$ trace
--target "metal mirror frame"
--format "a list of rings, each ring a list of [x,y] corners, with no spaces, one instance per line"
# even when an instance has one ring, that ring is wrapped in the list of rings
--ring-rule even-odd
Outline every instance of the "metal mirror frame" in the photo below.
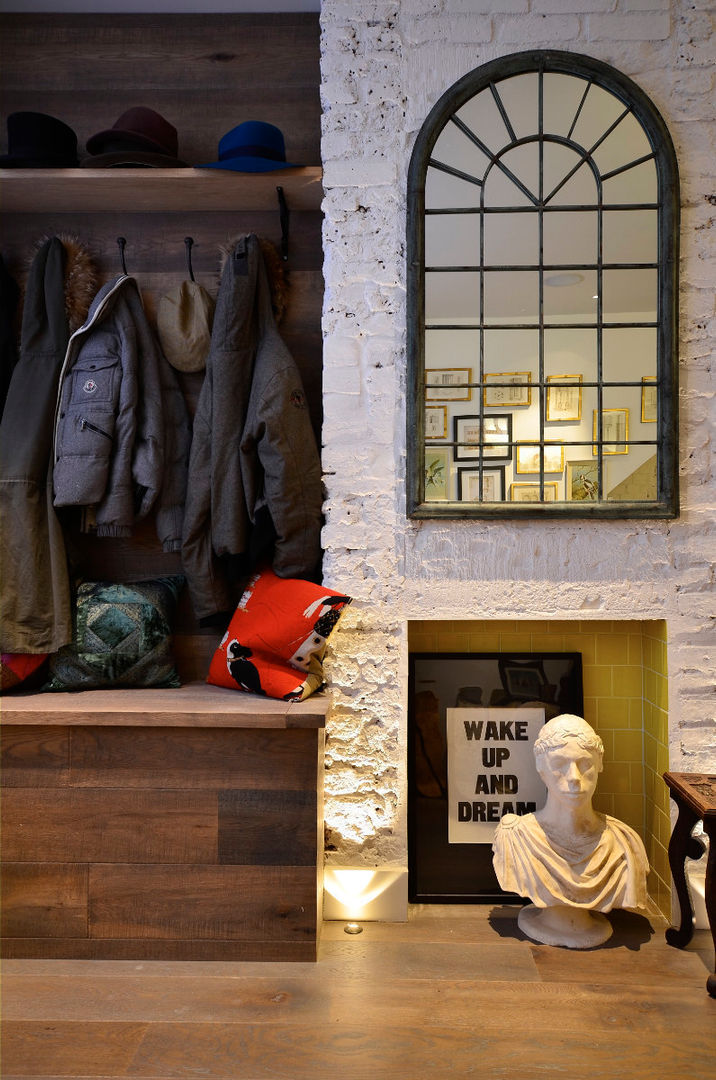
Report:
[[[445,92],[430,112],[418,134],[409,165],[407,199],[407,333],[408,367],[406,412],[407,428],[407,517],[414,518],[468,519],[537,517],[560,518],[674,518],[679,514],[677,453],[678,449],[678,296],[679,184],[676,154],[666,124],[649,97],[633,81],[608,64],[588,56],[563,51],[537,50],[505,55],[470,72]],[[425,411],[425,181],[433,147],[451,116],[479,92],[508,77],[528,73],[557,73],[582,77],[612,93],[628,107],[641,126],[652,147],[657,174],[658,236],[658,286],[656,374],[660,391],[656,439],[658,447],[656,499],[646,502],[611,501],[548,503],[468,503],[426,501],[424,489]]]

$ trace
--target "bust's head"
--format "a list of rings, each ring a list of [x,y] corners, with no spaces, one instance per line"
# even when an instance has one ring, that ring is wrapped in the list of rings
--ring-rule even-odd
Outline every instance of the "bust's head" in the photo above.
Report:
[[[537,771],[547,787],[549,794],[558,799],[569,801],[590,799],[596,787],[597,778],[603,767],[603,743],[597,734],[583,718],[569,714],[562,714],[549,721],[542,727],[534,745],[534,749]]]

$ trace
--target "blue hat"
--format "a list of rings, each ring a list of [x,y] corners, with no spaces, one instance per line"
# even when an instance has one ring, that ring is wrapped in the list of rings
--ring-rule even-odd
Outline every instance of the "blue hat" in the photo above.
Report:
[[[249,172],[261,172],[302,166],[286,162],[284,138],[282,132],[274,125],[259,121],[246,121],[231,130],[221,138],[218,148],[219,161],[195,166],[199,168],[210,168]]]

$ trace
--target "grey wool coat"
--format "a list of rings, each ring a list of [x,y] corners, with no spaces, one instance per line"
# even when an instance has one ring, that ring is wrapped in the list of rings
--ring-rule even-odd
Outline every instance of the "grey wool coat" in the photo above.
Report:
[[[320,461],[298,368],[277,330],[271,306],[270,288],[258,237],[251,235],[240,238],[227,259],[221,279],[205,376],[194,421],[182,550],[183,564],[197,618],[207,621],[234,608],[236,599],[228,571],[230,566],[250,571],[258,532],[269,522],[273,539],[271,559],[274,572],[281,577],[312,578],[319,564],[322,497]]]
[[[104,285],[95,298],[84,325],[71,337],[61,373],[55,427],[54,454],[54,503],[55,507],[84,507],[98,536],[130,537],[135,523],[155,510],[157,534],[165,551],[180,551],[190,436],[188,416],[180,387],[148,323],[135,279],[122,275]]]

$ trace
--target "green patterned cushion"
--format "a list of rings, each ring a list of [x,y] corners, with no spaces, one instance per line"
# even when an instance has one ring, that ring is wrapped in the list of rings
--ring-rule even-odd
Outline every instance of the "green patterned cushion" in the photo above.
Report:
[[[74,621],[73,643],[59,650],[50,658],[50,680],[42,689],[49,691],[96,689],[115,687],[176,687],[180,685],[171,650],[172,625],[177,598],[184,579],[177,576],[126,584],[86,582],[78,587]]]

